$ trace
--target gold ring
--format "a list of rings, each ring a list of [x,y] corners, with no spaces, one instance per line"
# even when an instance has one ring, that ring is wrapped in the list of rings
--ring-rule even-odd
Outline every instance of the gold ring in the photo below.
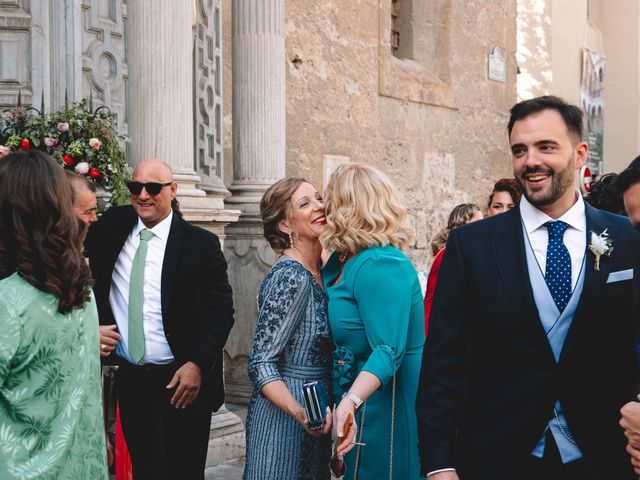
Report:
[[[102,344],[101,343],[100,348],[101,350],[105,350],[106,349],[106,345]]]

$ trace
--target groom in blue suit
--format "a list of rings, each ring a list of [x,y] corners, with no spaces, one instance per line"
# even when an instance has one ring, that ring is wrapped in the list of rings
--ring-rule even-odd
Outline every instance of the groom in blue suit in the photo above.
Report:
[[[514,172],[525,193],[517,209],[452,231],[441,267],[429,327],[416,406],[422,470],[429,480],[630,480],[636,478],[625,450],[626,439],[618,425],[620,407],[635,397],[637,372],[634,296],[638,295],[635,279],[640,263],[640,235],[625,218],[589,207],[575,188],[576,173],[586,162],[589,147],[582,140],[582,111],[556,97],[548,96],[521,102],[512,108],[508,128]]]

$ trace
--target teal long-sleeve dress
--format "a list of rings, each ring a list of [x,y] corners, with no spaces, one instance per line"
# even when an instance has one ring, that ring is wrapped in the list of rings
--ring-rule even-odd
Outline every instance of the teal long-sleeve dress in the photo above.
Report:
[[[420,479],[415,403],[425,337],[422,293],[416,272],[409,259],[398,248],[387,246],[365,249],[345,262],[342,279],[336,284],[340,269],[337,253],[332,255],[323,270],[323,279],[329,300],[329,319],[335,345],[332,376],[334,396],[338,402],[342,394],[347,391],[359,373],[364,370],[377,376],[382,384],[358,411],[355,419],[359,429],[364,414],[362,440],[359,432],[357,440],[367,444],[360,448],[357,479],[389,479],[392,405],[392,382],[395,365],[396,376],[395,412],[393,442],[393,478],[407,480]],[[345,457],[347,468],[345,479],[354,479],[357,445]]]

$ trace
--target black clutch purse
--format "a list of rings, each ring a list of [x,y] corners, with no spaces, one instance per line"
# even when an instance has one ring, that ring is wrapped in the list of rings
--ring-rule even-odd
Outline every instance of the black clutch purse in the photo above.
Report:
[[[313,430],[322,428],[325,422],[326,410],[328,406],[328,396],[326,388],[324,384],[317,381],[305,383],[302,388],[303,391],[304,405],[308,421],[308,428]]]

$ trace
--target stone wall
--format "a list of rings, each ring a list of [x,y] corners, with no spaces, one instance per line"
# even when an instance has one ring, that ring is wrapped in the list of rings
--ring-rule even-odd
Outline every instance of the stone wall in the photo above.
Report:
[[[433,2],[432,19],[423,29],[439,28],[437,59],[429,64],[393,57],[389,45],[391,0],[324,0],[287,0],[285,15],[287,67],[287,145],[286,174],[305,176],[318,186],[322,184],[325,155],[338,155],[377,166],[389,173],[398,185],[415,223],[417,238],[410,255],[419,269],[427,266],[432,258],[428,247],[431,237],[443,224],[450,209],[458,203],[474,201],[484,206],[492,181],[511,172],[505,129],[509,108],[516,100],[515,50],[516,46],[515,0]],[[507,82],[501,83],[487,79],[487,55],[495,45],[501,49],[507,60]]]
[[[418,269],[431,263],[429,244],[434,233],[442,227],[451,208],[460,202],[473,201],[484,207],[493,180],[511,174],[506,127],[509,107],[516,101],[516,0],[404,1],[405,6],[428,9],[420,13],[431,19],[422,26],[413,25],[415,35],[429,36],[437,43],[435,55],[428,63],[396,58],[390,54],[391,0],[285,0],[285,19],[287,73],[286,84],[286,126],[287,142],[286,175],[304,175],[321,189],[327,156],[340,156],[381,167],[395,180],[410,211],[417,233],[415,245],[409,253]],[[225,107],[225,144],[230,146],[231,52],[230,0],[224,0],[223,20]],[[487,79],[488,55],[496,45],[506,57],[506,83]],[[226,184],[230,183],[231,150],[225,150]]]

